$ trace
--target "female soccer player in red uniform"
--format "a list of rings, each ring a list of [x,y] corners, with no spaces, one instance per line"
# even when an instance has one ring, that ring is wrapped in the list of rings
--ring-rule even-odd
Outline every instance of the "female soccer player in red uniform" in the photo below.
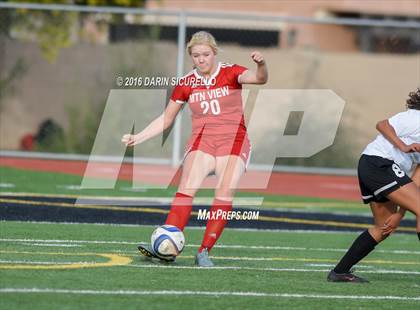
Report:
[[[218,210],[225,212],[232,210],[232,202],[236,186],[248,163],[251,149],[244,120],[241,92],[242,84],[263,84],[267,82],[268,75],[266,65],[262,54],[256,51],[251,54],[252,60],[256,63],[257,67],[255,72],[239,65],[222,63],[215,60],[219,49],[214,38],[209,32],[200,31],[193,35],[187,46],[187,50],[192,60],[194,69],[182,78],[174,90],[165,111],[138,134],[134,135],[127,134],[123,136],[122,141],[128,146],[133,146],[161,133],[171,125],[184,103],[188,103],[192,113],[192,134],[187,144],[183,163],[181,180],[165,224],[177,226],[182,231],[189,219],[192,208],[192,201],[202,182],[213,170],[218,178],[218,184],[215,190],[215,197],[210,213],[217,214]],[[214,266],[208,254],[220,236],[227,221],[223,218],[208,219],[203,241],[196,257],[196,262],[199,266],[208,267]],[[143,255],[169,260],[160,256],[148,247],[138,246]]]

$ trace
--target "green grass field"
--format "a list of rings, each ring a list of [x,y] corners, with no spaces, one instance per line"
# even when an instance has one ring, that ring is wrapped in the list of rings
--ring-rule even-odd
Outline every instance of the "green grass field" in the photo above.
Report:
[[[136,253],[136,241],[147,241],[153,228],[118,225],[64,224],[1,222],[1,276],[0,309],[115,309],[119,308],[138,309],[240,309],[269,309],[290,308],[301,309],[366,308],[389,309],[418,309],[420,302],[420,253],[415,236],[397,234],[381,245],[358,267],[358,274],[366,277],[372,282],[368,284],[339,284],[326,282],[327,271],[343,254],[356,235],[352,233],[332,233],[226,230],[217,247],[213,249],[212,255],[217,269],[202,269],[194,267],[193,257],[204,232],[200,229],[186,229],[186,236],[188,245],[175,264],[169,265],[144,260]]]
[[[194,255],[201,242],[203,229],[187,228],[185,232],[187,245],[184,251],[172,265],[142,259],[137,252],[136,246],[137,242],[148,242],[154,228],[150,226],[113,225],[109,224],[67,224],[2,221],[0,225],[0,309],[163,309],[281,309],[334,309],[339,308],[420,309],[420,252],[416,235],[396,234],[382,244],[358,266],[357,273],[369,279],[370,284],[346,284],[328,283],[325,277],[359,233],[333,232],[244,230],[227,229],[211,254],[217,267],[210,270],[194,267]],[[115,189],[105,190],[79,190],[81,177],[59,173],[45,173],[0,167],[2,192],[85,196],[172,197],[176,189],[162,190],[130,191],[131,182],[119,181]],[[366,207],[358,203],[301,197],[266,195],[263,207],[306,212],[328,212],[359,214],[370,214]],[[212,196],[212,191],[201,191],[200,196]],[[244,197],[260,196],[252,193],[238,193]]]

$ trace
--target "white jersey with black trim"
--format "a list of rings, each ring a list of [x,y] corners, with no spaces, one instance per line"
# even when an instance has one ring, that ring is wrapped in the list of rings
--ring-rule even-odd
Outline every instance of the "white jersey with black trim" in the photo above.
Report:
[[[362,154],[374,156],[377,156],[391,160],[398,164],[407,174],[412,170],[413,165],[420,164],[420,152],[406,153],[401,151],[391,143],[381,134],[379,134],[374,141],[367,145]],[[410,109],[406,111],[399,113],[388,119],[389,123],[394,129],[398,137],[407,145],[415,143],[420,143],[420,110]]]

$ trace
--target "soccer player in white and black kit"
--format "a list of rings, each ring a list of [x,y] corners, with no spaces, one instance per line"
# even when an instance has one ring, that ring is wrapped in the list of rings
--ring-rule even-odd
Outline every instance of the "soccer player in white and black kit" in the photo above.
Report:
[[[334,269],[330,271],[327,280],[333,282],[368,282],[367,280],[352,274],[351,268],[371,252],[377,244],[389,236],[399,224],[407,209],[416,215],[416,232],[420,241],[420,99],[420,88],[415,92],[411,92],[407,101],[407,110],[397,114],[390,118],[379,122],[376,127],[381,134],[365,148],[359,161],[358,170],[358,176],[363,202],[370,205],[374,220],[374,226],[363,232],[355,241]],[[413,168],[414,172],[411,179],[408,175]]]

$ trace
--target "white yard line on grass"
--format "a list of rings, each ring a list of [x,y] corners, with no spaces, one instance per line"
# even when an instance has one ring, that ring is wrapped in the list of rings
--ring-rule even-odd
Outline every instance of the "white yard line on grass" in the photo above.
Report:
[[[262,267],[252,267],[230,266],[218,266],[210,267],[184,266],[177,266],[150,264],[141,265],[136,264],[126,265],[122,267],[147,268],[181,269],[204,270],[238,270],[261,271],[286,272],[323,272],[328,273],[332,268],[324,269],[317,269],[295,268],[278,268],[270,267],[266,268]],[[416,275],[420,275],[420,272],[414,271],[393,270],[381,269],[376,270],[364,270],[359,272],[363,273],[384,274],[397,274]]]
[[[94,240],[78,240],[56,239],[41,239],[15,238],[0,238],[0,242],[36,242],[57,243],[79,243],[84,244],[82,243],[93,244],[115,244],[132,245],[136,245],[140,243],[138,242],[114,241]]]
[[[304,266],[311,267],[326,267],[330,268],[330,269],[335,267],[337,265],[333,264],[316,264],[310,263],[308,264],[304,264]],[[364,265],[357,265],[357,269],[370,269],[375,268],[374,266]]]
[[[0,188],[14,188],[16,187],[15,184],[9,183],[0,183]]]
[[[54,244],[42,243],[23,243],[26,245],[40,246],[47,247],[83,247],[83,245],[73,244],[62,244],[58,243]]]
[[[135,192],[146,192],[149,190],[146,188],[141,188],[125,187],[122,187],[118,188],[122,191]]]
[[[91,240],[80,240],[38,239],[0,238],[0,242],[35,242],[58,243],[67,243],[106,244],[138,245],[140,243],[147,244],[150,242],[142,241],[137,242],[117,241]],[[344,252],[348,249],[324,248],[317,248],[295,247],[269,246],[236,245],[226,245],[220,244],[213,247],[217,248],[238,249],[267,250],[306,251],[336,252]],[[420,251],[398,250],[382,250],[376,249],[375,251],[376,253],[397,254],[407,254],[420,255]],[[197,244],[187,244],[186,247],[190,247],[197,248],[201,246]]]
[[[72,185],[56,185],[56,188],[60,189],[73,190],[77,190],[75,191],[81,190],[84,188],[79,185],[74,185],[70,184]]]
[[[245,232],[267,232],[274,233],[279,232],[283,233],[300,234],[335,234],[333,235],[341,234],[346,235],[350,234],[354,235],[357,234],[357,231],[326,230],[312,230],[296,229],[298,230],[290,229],[271,229],[249,228],[225,228],[225,230]],[[155,229],[160,225],[131,224],[126,224],[104,223],[94,223],[72,222],[61,222],[39,221],[12,221],[15,223],[33,224],[40,225],[38,224],[55,225],[78,225],[93,226],[91,225],[100,226],[122,227],[139,228],[139,227]],[[187,230],[204,230],[206,227],[191,226],[187,226]],[[4,220],[0,220],[0,222],[9,222]],[[363,231],[363,228],[358,231]]]
[[[315,263],[336,263],[336,259],[314,258],[308,258],[286,257],[277,256],[273,257],[262,257],[230,256],[213,256],[213,259],[219,260],[236,261],[256,261],[279,262],[292,262]],[[365,263],[385,265],[406,265],[411,266],[416,265],[420,265],[420,262],[416,261],[383,260],[377,259],[378,260],[366,259]],[[106,254],[113,255],[121,255],[131,257],[139,257],[139,254],[133,251],[132,252],[122,251],[115,250],[111,251],[108,250]],[[56,254],[58,253],[38,252],[24,252],[14,251],[10,252],[6,251],[0,251],[0,253],[5,253],[26,254],[30,253],[33,254],[49,254]],[[183,255],[178,257],[178,261],[179,260],[193,259],[195,257],[191,255]],[[66,255],[87,255],[87,253],[69,253]],[[90,252],[89,255],[104,254],[100,252]]]
[[[332,268],[324,269],[317,269],[295,268],[279,268],[269,267],[265,268],[261,267],[254,267],[232,266],[217,266],[209,268],[192,266],[183,266],[155,264],[132,264],[130,265],[123,265],[123,267],[143,268],[168,269],[178,269],[201,270],[238,270],[261,271],[284,272],[322,272],[327,273]],[[0,264],[2,263],[27,264],[50,265],[65,264],[90,264],[95,262],[78,262],[48,261],[48,262],[24,260],[0,260]],[[364,270],[360,272],[364,273],[387,274],[397,274],[416,275],[420,275],[420,272],[414,271],[393,270],[381,269],[376,270]],[[313,264],[314,267],[318,266],[321,267],[330,267],[334,265],[322,264]]]
[[[420,296],[406,297],[408,296],[386,296],[364,295],[333,295],[311,294],[279,293],[249,292],[242,292],[234,291],[230,292],[222,291],[199,291],[187,290],[183,291],[171,290],[86,290],[64,289],[58,289],[24,288],[0,288],[0,293],[36,293],[59,294],[75,294],[98,295],[177,295],[181,296],[190,295],[195,296],[199,295],[204,296],[220,296],[251,297],[271,297],[297,299],[337,299],[360,300],[387,300],[410,301],[415,301],[420,300]]]
[[[60,261],[55,261],[57,262],[52,261],[46,262],[48,261],[37,261],[19,260],[0,260],[0,263],[15,264],[27,264],[46,265],[53,265],[72,264],[94,264],[98,262],[88,262],[74,261],[70,262]]]

